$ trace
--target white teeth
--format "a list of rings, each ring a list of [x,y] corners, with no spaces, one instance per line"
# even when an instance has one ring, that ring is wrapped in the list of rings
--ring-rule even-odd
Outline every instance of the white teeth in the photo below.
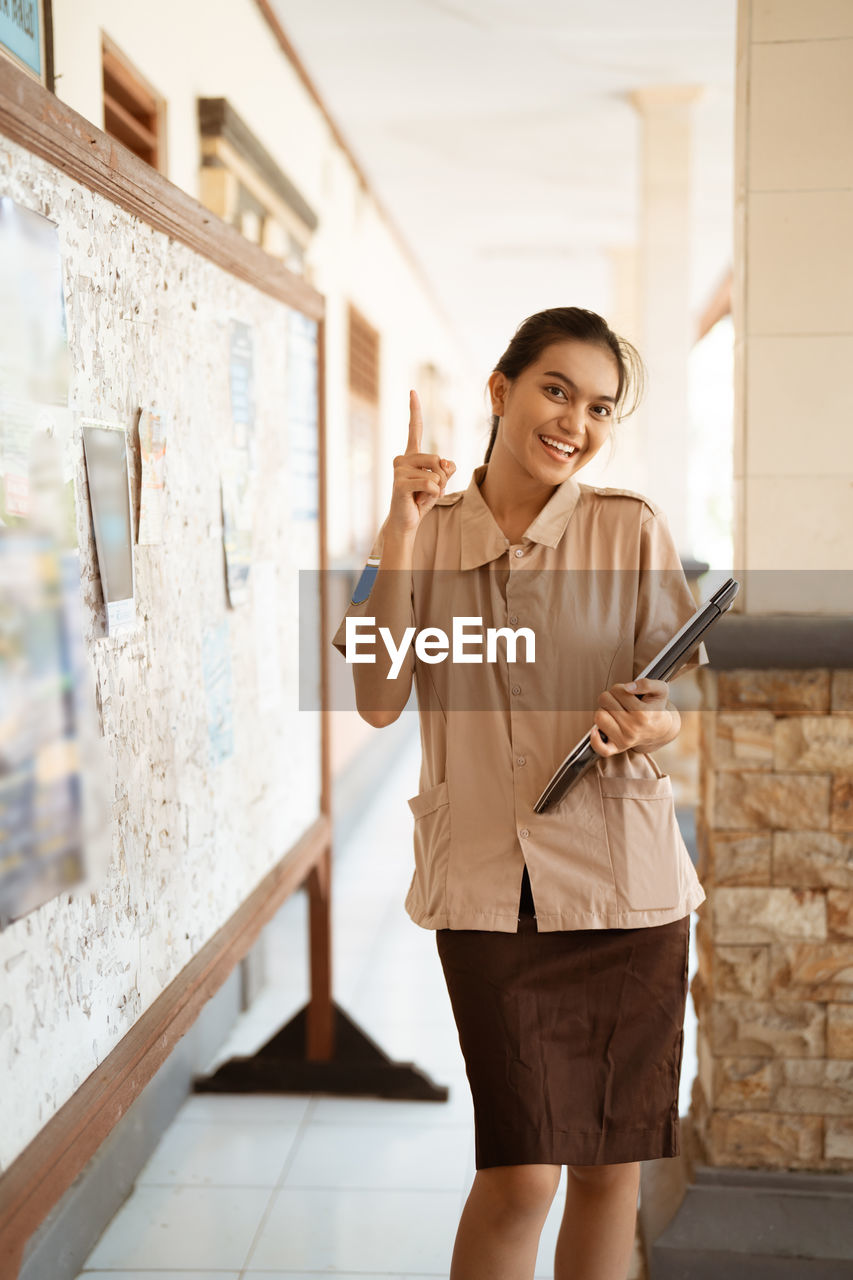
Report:
[[[570,456],[576,451],[574,446],[567,445],[544,435],[540,437],[544,442],[548,444],[569,456]]]

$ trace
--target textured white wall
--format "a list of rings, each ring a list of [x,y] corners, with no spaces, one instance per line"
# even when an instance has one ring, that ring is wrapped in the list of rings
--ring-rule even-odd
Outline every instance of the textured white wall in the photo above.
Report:
[[[151,0],[143,7],[114,0],[53,0],[57,96],[102,129],[101,30],[107,34],[167,101],[167,178],[198,198],[200,155],[197,98],[225,97],[316,211],[320,221],[308,254],[314,282],[327,300],[327,408],[329,517],[328,540],[330,556],[345,554],[350,515],[348,463],[347,306],[351,301],[382,335],[380,425],[384,466],[380,478],[384,516],[391,495],[392,458],[405,445],[409,393],[422,363],[433,362],[447,377],[461,455],[480,462],[488,434],[480,390],[490,370],[471,366],[453,327],[437,307],[427,286],[370,192],[364,189],[347,154],[335,140],[323,114],[302,83],[253,0]],[[352,74],[359,75],[358,60],[353,59]],[[346,137],[347,120],[337,122]]]
[[[74,411],[78,514],[86,648],[94,679],[104,748],[104,789],[111,808],[111,857],[98,881],[61,895],[0,932],[0,1168],[6,1168],[255,887],[316,816],[319,802],[319,715],[298,711],[296,617],[298,570],[316,565],[314,526],[290,517],[289,434],[286,427],[288,326],[291,311],[80,186],[53,167],[0,138],[0,169],[5,193],[59,224],[72,372],[70,404]],[[84,478],[80,418],[93,416],[131,425],[138,407],[154,405],[168,418],[164,545],[135,548],[139,627],[126,639],[105,638]],[[254,340],[258,455],[262,477],[254,529],[254,559],[274,562],[279,594],[278,616],[267,644],[278,648],[283,681],[282,705],[270,710],[259,685],[254,600],[234,611],[226,608],[219,485],[221,456],[230,442],[229,318],[250,324]],[[234,711],[234,754],[215,766],[210,761],[201,656],[204,628],[225,621]]]

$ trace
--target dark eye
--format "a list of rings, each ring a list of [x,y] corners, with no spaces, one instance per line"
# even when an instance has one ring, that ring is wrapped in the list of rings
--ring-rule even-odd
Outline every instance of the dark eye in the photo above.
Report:
[[[604,406],[596,406],[595,409],[600,409],[604,411],[600,414],[596,413],[596,416],[602,417],[602,418],[610,416],[611,411],[608,407]]]
[[[546,386],[546,391],[559,393],[565,397],[565,391],[563,387],[557,386]]]

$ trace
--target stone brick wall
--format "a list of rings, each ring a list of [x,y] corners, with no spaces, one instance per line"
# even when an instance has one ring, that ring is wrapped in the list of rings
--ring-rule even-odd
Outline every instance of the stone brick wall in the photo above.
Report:
[[[693,1090],[691,1117],[697,1159],[712,1165],[792,1169],[853,1170],[853,670],[701,670],[703,708],[700,714],[700,800],[697,815],[698,871],[708,899],[699,909],[697,931],[698,968],[691,989],[697,1013],[699,1071]]]

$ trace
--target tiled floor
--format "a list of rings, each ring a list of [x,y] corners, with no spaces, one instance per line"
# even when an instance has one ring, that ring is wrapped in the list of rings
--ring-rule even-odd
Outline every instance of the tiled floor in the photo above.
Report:
[[[412,740],[352,839],[337,850],[334,881],[335,993],[338,1003],[396,1060],[414,1062],[452,1090],[447,1104],[304,1096],[246,1096],[196,1095],[188,1099],[139,1178],[134,1192],[107,1228],[79,1274],[106,1280],[237,1280],[258,1275],[270,1280],[301,1280],[331,1274],[339,1280],[446,1277],[459,1216],[474,1175],[472,1113],[464,1067],[435,948],[435,935],[412,924],[402,908],[411,873],[411,821],[405,799],[417,790],[419,747],[416,727]],[[304,1003],[306,994],[306,903],[301,893],[284,905],[271,926],[270,967],[276,978],[239,1022],[209,1069],[235,1054],[251,1054]],[[536,1276],[550,1278],[562,1203],[562,1187],[542,1234]],[[695,1021],[689,1001],[680,1111],[686,1112],[695,1066]],[[638,1280],[643,1274],[638,1248],[630,1276]]]

